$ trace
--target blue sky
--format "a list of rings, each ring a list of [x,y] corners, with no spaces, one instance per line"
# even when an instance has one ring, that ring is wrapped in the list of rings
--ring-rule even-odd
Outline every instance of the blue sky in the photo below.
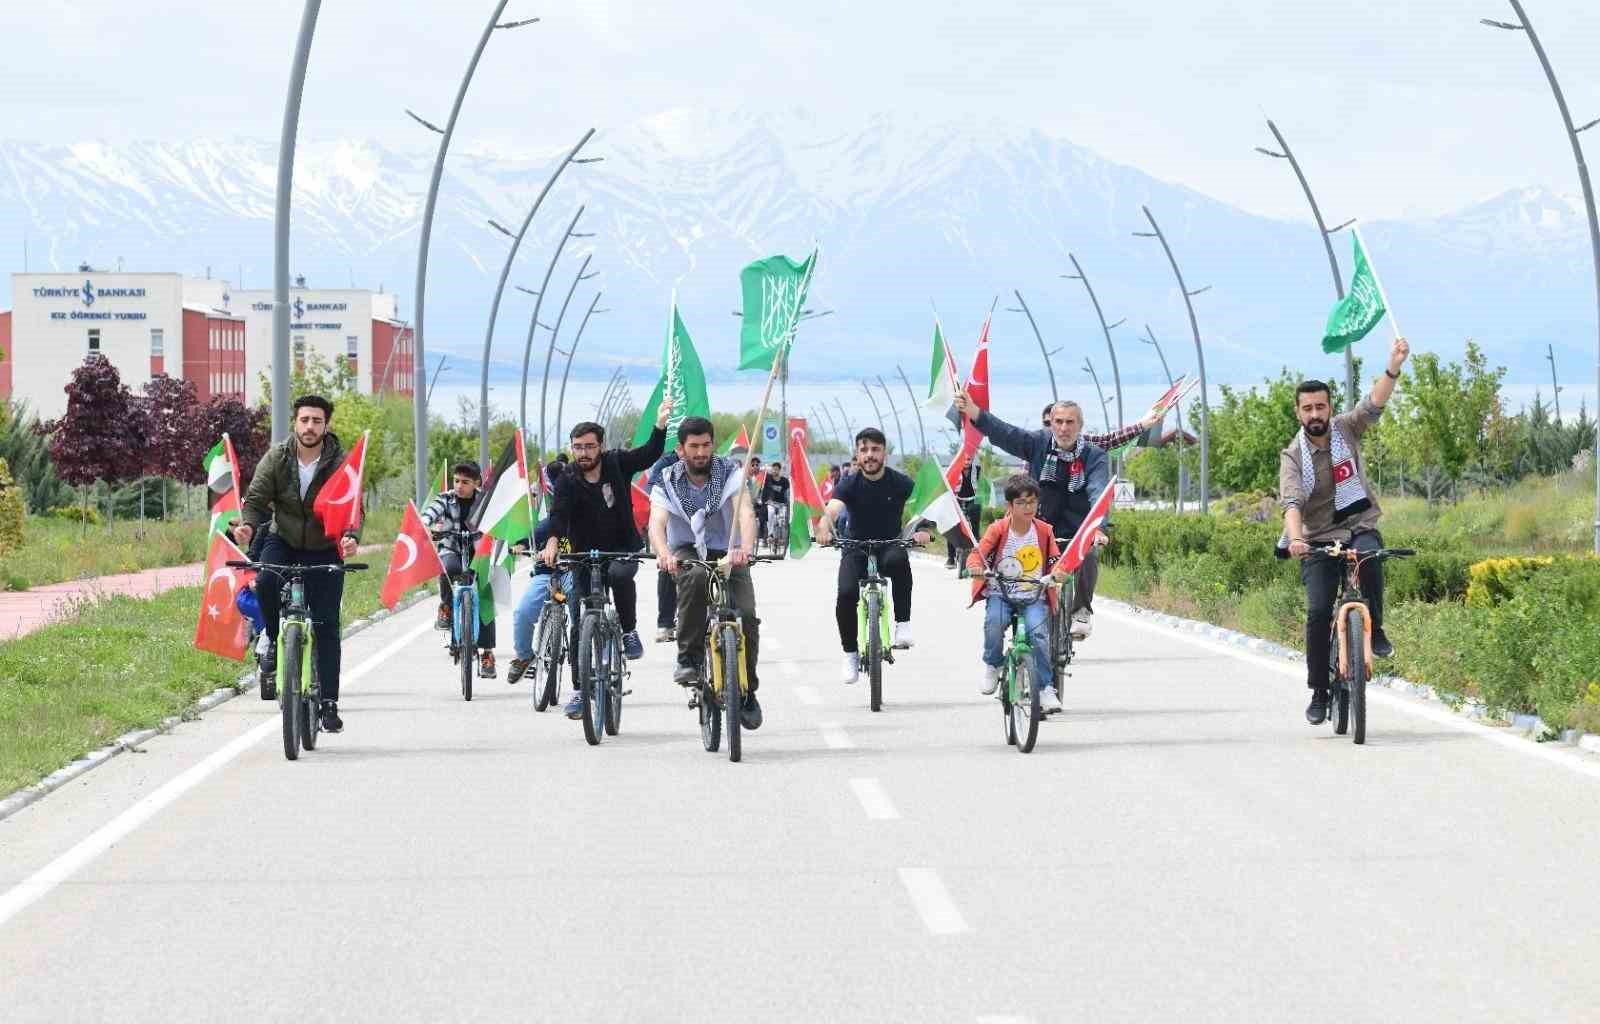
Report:
[[[1001,118],[1033,126],[1256,212],[1303,218],[1302,202],[1280,166],[1251,151],[1268,140],[1263,114],[1280,122],[1330,208],[1368,218],[1449,210],[1525,183],[1577,192],[1573,163],[1536,61],[1524,37],[1479,26],[1477,17],[1512,18],[1506,0],[1350,0],[1328,5],[1279,0],[1127,0],[1123,4],[816,0],[787,5],[589,0],[563,5],[511,0],[506,18],[543,17],[543,23],[495,37],[464,115],[458,146],[531,150],[554,145],[592,124],[603,130],[681,105],[760,109],[802,107],[846,119],[874,110],[959,120]],[[0,4],[0,36],[11,42],[0,76],[0,119],[10,137],[43,141],[276,135],[299,4],[290,0],[242,4],[168,0],[158,13],[124,0],[75,0],[59,5]],[[407,105],[439,120],[491,3],[344,0],[324,4],[306,100],[305,132],[316,137],[351,135],[403,141],[418,132],[401,115]],[[1600,115],[1600,7],[1591,0],[1528,0],[1580,122]]]

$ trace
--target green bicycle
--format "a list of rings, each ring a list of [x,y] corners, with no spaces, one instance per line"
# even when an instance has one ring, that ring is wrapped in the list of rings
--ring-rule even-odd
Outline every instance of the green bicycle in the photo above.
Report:
[[[269,573],[282,577],[282,607],[277,645],[276,683],[281,715],[283,747],[286,760],[297,760],[302,747],[309,752],[315,750],[321,728],[318,712],[321,704],[321,682],[314,651],[314,632],[305,593],[305,577],[312,572],[347,573],[366,570],[369,566],[359,563],[324,565],[289,565],[231,560],[226,563],[229,568],[255,570],[260,576]]]
[[[995,692],[1002,707],[1005,736],[1008,744],[1016,747],[1019,753],[1031,753],[1036,743],[1038,727],[1044,716],[1040,693],[1042,688],[1035,667],[1033,646],[1029,638],[1023,608],[1036,599],[1016,600],[1001,585],[991,591],[1006,603],[1011,612],[1010,639],[1005,655],[1001,683]],[[991,570],[983,573],[983,578],[994,584],[1039,584],[1039,579],[999,573]]]
[[[890,619],[886,606],[888,595],[888,585],[879,568],[878,556],[880,551],[897,546],[910,550],[919,546],[915,540],[858,540],[836,537],[831,545],[844,552],[865,550],[867,558],[866,571],[861,579],[857,616],[862,669],[869,675],[870,707],[874,713],[882,710],[883,664],[894,664]]]

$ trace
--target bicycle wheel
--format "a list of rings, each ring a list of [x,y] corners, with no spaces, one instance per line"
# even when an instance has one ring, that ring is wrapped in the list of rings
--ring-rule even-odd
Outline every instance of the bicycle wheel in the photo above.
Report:
[[[315,751],[320,731],[320,679],[316,663],[313,644],[313,651],[307,652],[311,662],[310,669],[312,678],[309,698],[301,701],[300,723],[301,727],[301,743],[304,750]]]
[[[724,683],[723,692],[723,710],[726,719],[725,728],[727,734],[729,758],[732,763],[741,760],[741,725],[742,695],[739,683],[739,646],[737,629],[731,625],[719,630],[718,655],[721,659]]]
[[[1015,662],[1013,667],[1014,679],[1013,697],[1010,707],[1011,730],[1019,753],[1030,753],[1034,747],[1042,714],[1039,690],[1030,653]]]
[[[1331,682],[1329,695],[1330,705],[1329,720],[1336,735],[1344,735],[1348,732],[1349,694],[1341,667],[1342,643],[1336,628],[1332,628],[1330,638],[1330,661],[1329,678]]]
[[[581,620],[576,681],[580,692],[582,712],[581,717],[585,738],[590,745],[597,745],[603,740],[604,730],[605,701],[601,699],[597,690],[603,689],[604,682],[605,638],[598,613],[589,613]]]
[[[454,606],[456,648],[457,650],[461,692],[464,700],[471,702],[473,695],[473,681],[475,653],[473,642],[471,624],[468,618],[470,603],[464,592],[458,594]]]
[[[882,674],[883,658],[881,617],[883,613],[881,593],[875,587],[866,593],[866,642],[870,695],[870,707],[873,712],[880,712],[882,704]]]
[[[297,622],[285,622],[282,628],[279,653],[279,694],[283,748],[286,759],[293,761],[298,758],[300,750],[299,716],[302,704],[301,675],[304,657],[303,626]]]
[[[548,603],[541,614],[539,643],[535,651],[540,673],[533,687],[535,712],[543,712],[557,701],[562,662],[565,655],[564,647],[567,627],[564,609],[558,605],[553,608]]]
[[[619,733],[622,710],[624,652],[622,648],[620,634],[610,633],[610,651],[606,676],[606,690],[607,706],[604,721],[604,730],[607,735],[615,736]]]
[[[1053,617],[1052,642],[1052,657],[1058,683],[1064,676],[1065,670],[1072,660],[1074,649],[1074,643],[1071,630],[1071,610],[1075,600],[1075,578],[1069,578],[1059,592],[1057,612]]]
[[[1348,694],[1347,698],[1353,726],[1353,743],[1364,744],[1366,732],[1366,712],[1365,693],[1368,671],[1365,654],[1365,618],[1361,611],[1353,608],[1346,615],[1345,634],[1348,668],[1346,683]]]
[[[1012,690],[1013,680],[1010,664],[1002,668],[1002,677],[998,689],[998,699],[1002,709],[1004,735],[1008,745],[1015,745],[1017,741],[1012,712]]]

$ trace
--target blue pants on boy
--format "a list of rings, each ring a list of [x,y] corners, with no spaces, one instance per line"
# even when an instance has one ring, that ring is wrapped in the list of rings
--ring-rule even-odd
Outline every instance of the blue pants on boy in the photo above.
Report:
[[[1041,598],[1022,607],[1024,621],[1032,648],[1036,674],[1041,688],[1053,685],[1049,638],[1049,610],[1047,602]],[[1004,665],[1006,635],[1013,617],[1012,606],[999,596],[991,594],[987,599],[985,615],[983,661],[987,666],[998,667]]]
[[[513,629],[515,658],[525,662],[533,657],[533,635],[543,607],[548,599],[553,576],[547,572],[533,575],[529,586],[518,603],[514,611]],[[562,586],[568,594],[573,593],[573,583],[571,573],[565,573]]]

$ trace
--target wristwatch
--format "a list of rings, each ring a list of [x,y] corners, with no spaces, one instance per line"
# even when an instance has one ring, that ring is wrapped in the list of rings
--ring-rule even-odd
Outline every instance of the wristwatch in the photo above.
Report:
[[[1396,381],[1400,379],[1400,374],[1393,372],[1386,368],[1384,372],[1391,379]]]

